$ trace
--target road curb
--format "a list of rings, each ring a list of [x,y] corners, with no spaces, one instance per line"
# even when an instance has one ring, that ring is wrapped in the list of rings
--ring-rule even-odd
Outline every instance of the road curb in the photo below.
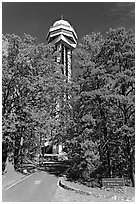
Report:
[[[79,189],[73,188],[75,187],[70,187],[70,186],[63,183],[63,179],[64,180],[62,177],[59,181],[59,186],[67,190],[76,191],[74,192],[86,195],[93,195],[91,192],[85,191]]]
[[[84,191],[79,189],[73,188],[75,187],[70,187],[69,185],[62,183],[64,182],[64,178],[60,178],[59,181],[59,186],[67,190],[70,190],[75,192],[78,193],[86,195],[91,195],[96,198],[100,197],[101,199],[101,196],[96,195],[93,193],[88,191]],[[111,198],[115,200],[117,199],[117,201],[121,201],[123,202],[127,201],[134,202],[135,198],[128,198],[130,199],[126,198],[128,199],[122,201],[121,199],[120,196],[106,196],[106,198]]]

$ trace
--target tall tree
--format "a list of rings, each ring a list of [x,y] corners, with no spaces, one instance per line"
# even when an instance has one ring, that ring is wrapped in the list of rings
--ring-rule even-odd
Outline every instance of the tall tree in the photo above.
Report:
[[[121,163],[121,156],[124,152],[124,159],[121,165],[125,166],[125,161],[126,163],[127,169],[129,177],[132,182],[133,187],[134,185],[134,149],[135,137],[134,135],[135,131],[134,127],[135,107],[135,97],[134,99],[135,93],[135,52],[134,33],[131,31],[126,31],[125,28],[120,28],[116,29],[110,29],[108,33],[107,32],[107,37],[104,44],[103,49],[100,53],[100,58],[103,59],[99,62],[106,67],[106,71],[109,79],[109,84],[108,82],[107,89],[109,90],[109,94],[108,99],[113,109],[113,115],[115,114],[116,117],[113,126],[113,134],[116,140],[118,140],[120,145],[119,149],[120,155],[119,163]]]
[[[74,99],[74,119],[75,129],[78,128],[77,132],[79,136],[84,129],[80,122],[80,120],[88,114],[90,114],[95,122],[92,131],[92,135],[90,132],[91,140],[97,141],[101,164],[99,170],[103,167],[102,176],[121,176],[123,175],[130,178],[134,187],[134,50],[134,34],[130,31],[126,31],[125,28],[119,28],[115,29],[110,29],[107,34],[106,39],[103,39],[101,35],[93,33],[92,35],[84,37],[80,47],[75,52],[75,66],[78,70],[78,76],[76,80],[79,88]],[[86,125],[88,125],[89,120]]]
[[[18,158],[22,148],[22,137],[23,139],[23,148],[28,148],[28,144],[29,146],[29,152],[33,145],[37,141],[39,141],[38,137],[43,133],[44,137],[49,137],[49,126],[46,124],[51,120],[51,127],[54,123],[53,122],[58,114],[57,105],[61,97],[62,93],[62,89],[64,89],[64,83],[65,81],[61,71],[60,65],[56,63],[55,59],[58,53],[55,50],[53,46],[44,44],[36,45],[36,39],[26,34],[21,38],[15,35],[9,35],[3,36],[3,75],[2,79],[3,97],[2,106],[3,104],[3,135],[4,139],[8,134],[14,142],[15,148],[15,158]],[[30,144],[27,141],[34,142]],[[54,127],[56,130],[56,125]]]

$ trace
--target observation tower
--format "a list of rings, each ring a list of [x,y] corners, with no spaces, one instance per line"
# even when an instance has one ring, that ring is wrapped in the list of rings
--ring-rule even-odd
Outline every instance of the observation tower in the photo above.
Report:
[[[61,17],[61,19],[54,22],[52,26],[49,29],[49,31],[46,38],[47,42],[52,44],[55,45],[55,49],[59,52],[59,54],[56,60],[58,63],[63,65],[61,70],[63,75],[66,76],[67,81],[69,82],[70,79],[72,74],[72,51],[75,47],[76,48],[78,38],[76,33],[74,29],[70,24],[69,22],[63,19],[63,17]],[[62,145],[60,144],[58,145],[53,145],[51,151],[54,155],[55,153],[59,154],[62,150]],[[59,109],[61,104],[59,103],[58,103],[56,108]],[[64,101],[65,95],[65,93],[63,99]],[[49,144],[47,141],[47,145]]]

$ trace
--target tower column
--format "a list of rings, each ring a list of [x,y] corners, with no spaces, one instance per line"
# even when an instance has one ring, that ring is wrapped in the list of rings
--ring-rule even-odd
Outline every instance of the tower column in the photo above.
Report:
[[[68,50],[67,59],[68,57],[68,81],[70,81],[71,77],[71,71],[72,73],[71,68],[71,62],[72,64],[71,59],[72,58],[71,55],[72,51],[70,50]]]

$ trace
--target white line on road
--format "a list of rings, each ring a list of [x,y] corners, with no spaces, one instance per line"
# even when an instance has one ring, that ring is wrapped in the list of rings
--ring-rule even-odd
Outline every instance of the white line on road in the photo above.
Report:
[[[28,178],[34,174],[37,173],[36,171],[35,173],[31,174],[20,180],[10,186],[3,190],[6,190],[4,191],[8,190],[16,185],[24,180]]]
[[[36,180],[34,184],[40,184],[42,182],[40,180]]]

